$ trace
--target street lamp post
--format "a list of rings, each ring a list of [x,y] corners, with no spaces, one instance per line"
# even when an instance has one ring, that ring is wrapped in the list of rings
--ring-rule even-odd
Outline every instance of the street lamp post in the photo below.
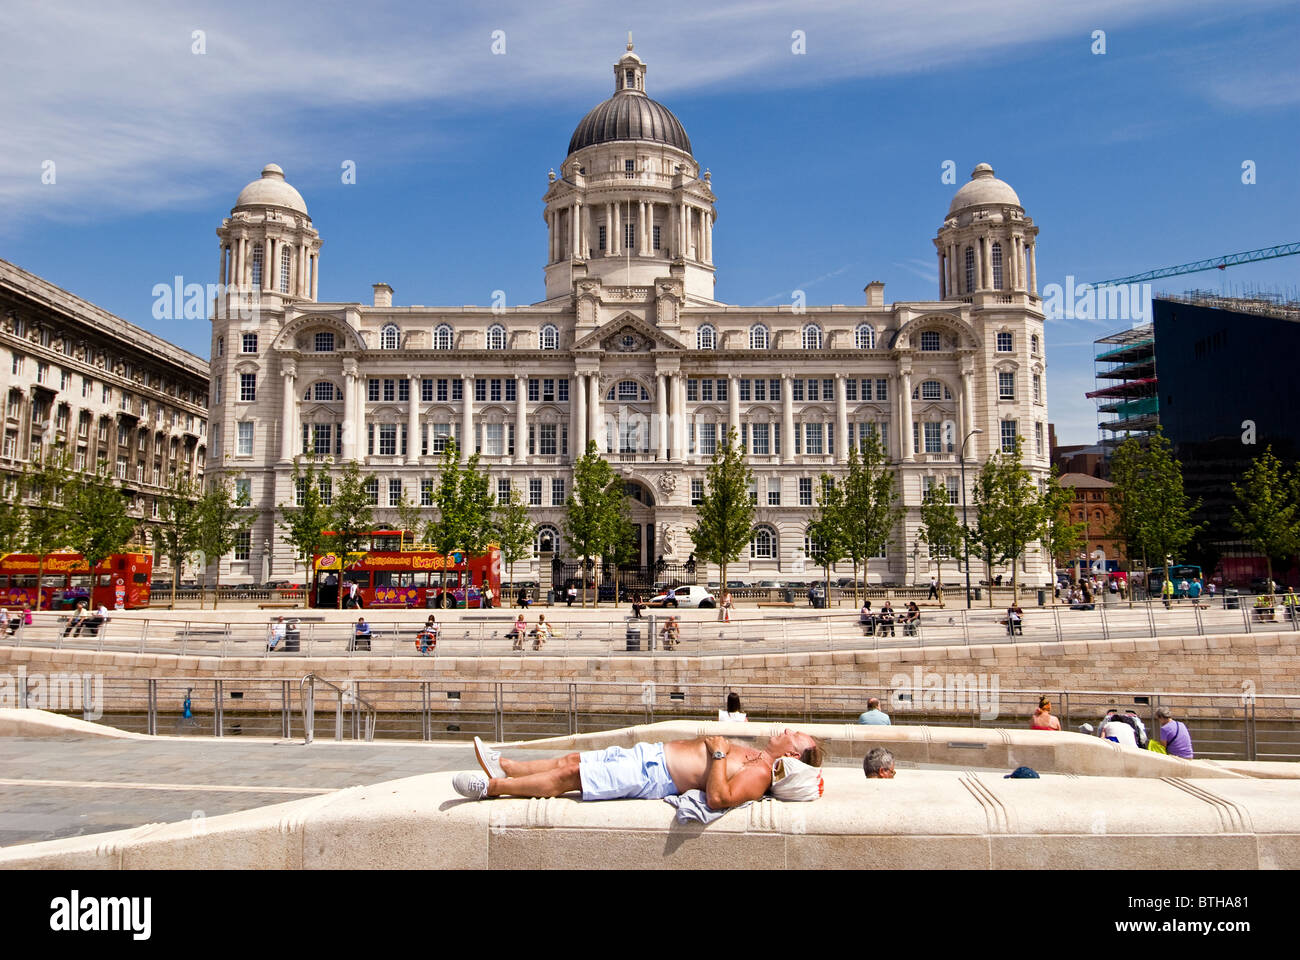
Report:
[[[971,609],[972,603],[969,564],[969,535],[967,523],[966,488],[964,470],[964,451],[966,443],[973,435],[983,433],[982,428],[974,428],[965,436],[959,449],[960,481],[962,496],[962,511],[963,533],[964,556],[963,560],[965,568],[967,609]]]

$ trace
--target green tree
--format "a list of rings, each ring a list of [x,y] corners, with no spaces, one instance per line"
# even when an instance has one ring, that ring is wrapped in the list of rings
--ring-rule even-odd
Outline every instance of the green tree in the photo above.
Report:
[[[459,461],[459,451],[454,441],[449,440],[443,453],[438,481],[434,489],[434,502],[438,516],[426,525],[426,538],[436,551],[445,555],[460,551],[468,555],[482,554],[492,537],[495,503],[490,493],[490,482],[487,472],[479,470],[479,454],[471,455],[463,466]]]
[[[966,528],[965,537],[976,549],[977,553],[985,563],[987,582],[990,588],[988,592],[988,606],[993,607],[992,585],[993,581],[992,567],[1002,542],[1002,531],[999,527],[1004,513],[1000,510],[999,453],[994,453],[982,467],[973,482],[971,492],[971,504],[974,516],[974,523]]]
[[[935,559],[940,606],[944,606],[942,567],[943,559],[951,556],[962,538],[963,530],[944,485],[940,484],[927,491],[920,510],[921,524],[918,533],[919,539],[928,545],[930,556]]]
[[[531,556],[535,534],[535,527],[531,519],[528,507],[519,488],[512,488],[509,500],[497,506],[494,519],[494,535],[509,573],[513,589],[513,567],[516,562],[524,560]]]
[[[369,538],[374,528],[373,503],[367,488],[378,480],[374,474],[362,475],[358,461],[352,460],[345,465],[329,509],[329,524],[334,533],[334,548],[345,561],[348,554],[360,551],[369,544]],[[341,576],[339,588],[335,603],[341,608],[343,593]]]
[[[573,489],[566,501],[566,515],[564,523],[565,538],[580,561],[584,572],[582,601],[585,609],[587,602],[587,579],[585,572],[593,566],[595,558],[604,556],[610,538],[617,528],[611,517],[612,511],[623,508],[621,502],[615,502],[615,487],[618,498],[622,496],[621,484],[609,463],[598,454],[595,441],[589,441],[586,454],[575,463],[573,474]],[[597,592],[594,605],[600,603]]]
[[[1266,557],[1268,580],[1273,583],[1273,558],[1287,559],[1294,555],[1300,545],[1300,503],[1297,499],[1297,474],[1284,470],[1281,462],[1273,455],[1269,445],[1244,473],[1242,484],[1232,483],[1233,492],[1241,503],[1231,507],[1232,521],[1241,535]]]
[[[1039,487],[1022,463],[1021,440],[1017,437],[1011,450],[1002,452],[998,460],[998,508],[1002,514],[997,526],[1000,533],[999,560],[1011,563],[1013,598],[1018,602],[1018,574],[1019,562],[1031,543],[1039,538],[1042,527],[1042,513]]]
[[[26,512],[21,503],[21,495],[0,498],[0,553],[19,552],[26,541]]]
[[[26,512],[25,543],[28,550],[37,555],[37,609],[41,604],[41,589],[47,554],[68,544],[73,518],[73,505],[67,502],[70,493],[75,491],[75,484],[68,469],[67,453],[41,447],[24,474],[21,488],[29,502]]]
[[[105,464],[98,472],[85,474],[65,487],[69,492],[65,497],[70,518],[67,541],[76,552],[82,553],[92,571],[113,554],[122,552],[135,536],[137,521],[128,515],[128,500]]]
[[[747,450],[739,442],[736,430],[732,428],[728,432],[724,443],[718,445],[706,474],[703,497],[697,508],[697,523],[688,531],[698,562],[718,564],[722,589],[726,589],[728,565],[738,560],[753,535],[755,507],[748,492],[754,476],[747,462]]]
[[[829,571],[831,566],[847,557],[846,528],[844,518],[844,490],[829,473],[823,473],[820,478],[821,486],[817,501],[818,513],[807,529],[814,562],[823,567],[824,575],[825,596],[829,605],[830,591]]]
[[[899,505],[895,474],[888,466],[887,454],[876,433],[868,437],[861,454],[852,445],[849,450],[848,470],[843,482],[844,492],[843,510],[846,550],[862,573],[862,592],[865,597],[869,575],[869,559],[879,555],[891,543],[891,535],[904,515],[904,509]]]
[[[1073,558],[1084,545],[1084,524],[1072,520],[1071,508],[1075,500],[1075,487],[1061,485],[1057,468],[1053,466],[1047,485],[1041,497],[1040,508],[1042,524],[1039,535],[1044,554],[1052,565],[1053,575],[1059,558]]]
[[[396,527],[403,532],[403,546],[410,546],[419,541],[424,524],[424,510],[409,494],[404,486],[400,498],[392,508],[393,522]]]
[[[172,567],[170,609],[174,608],[177,587],[185,559],[200,548],[199,536],[202,519],[202,505],[200,501],[200,492],[192,481],[183,474],[177,474],[167,491],[157,498],[159,519],[155,535],[161,543],[162,553],[167,556]]]
[[[282,517],[277,525],[284,533],[284,539],[293,549],[304,570],[304,607],[307,603],[312,579],[312,564],[314,556],[327,551],[329,538],[324,535],[330,524],[330,511],[323,501],[320,491],[320,481],[328,475],[311,457],[295,457],[293,478],[295,491],[295,503],[278,505]]]
[[[227,477],[209,479],[208,489],[199,505],[199,520],[197,534],[197,548],[202,551],[209,562],[215,562],[216,577],[214,582],[213,609],[217,608],[219,594],[221,559],[235,548],[241,534],[248,532],[259,515],[251,509],[247,492],[235,494],[233,480]]]
[[[1158,559],[1164,569],[1164,580],[1169,578],[1168,566],[1174,556],[1179,555],[1203,525],[1193,524],[1190,518],[1200,505],[1200,501],[1192,502],[1185,493],[1180,462],[1172,454],[1171,445],[1158,425],[1156,431],[1142,443],[1130,437],[1119,446],[1112,460],[1112,481],[1118,494],[1118,527],[1129,535],[1145,557]]]

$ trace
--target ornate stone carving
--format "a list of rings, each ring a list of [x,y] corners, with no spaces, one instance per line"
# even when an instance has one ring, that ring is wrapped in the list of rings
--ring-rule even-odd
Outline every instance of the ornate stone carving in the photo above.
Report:
[[[677,477],[675,473],[669,472],[665,472],[659,476],[658,485],[661,493],[666,497],[670,497],[675,491],[677,483]]]
[[[664,558],[669,559],[675,557],[676,553],[675,531],[673,525],[665,521],[661,526],[659,542],[661,552]]]

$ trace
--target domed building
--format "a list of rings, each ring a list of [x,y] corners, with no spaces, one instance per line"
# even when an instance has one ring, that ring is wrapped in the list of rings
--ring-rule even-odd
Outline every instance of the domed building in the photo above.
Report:
[[[879,280],[866,284],[863,304],[805,307],[732,305],[715,300],[713,233],[719,215],[710,171],[701,168],[681,120],[647,93],[647,65],[629,45],[614,67],[614,91],[576,122],[564,159],[547,175],[542,214],[547,227],[543,300],[518,307],[400,307],[387,283],[375,283],[371,304],[317,302],[320,239],[301,196],[273,163],[243,189],[220,230],[220,281],[228,287],[213,319],[210,473],[230,473],[262,513],[246,544],[223,563],[222,582],[295,577],[301,568],[277,529],[278,505],[295,499],[294,461],[306,453],[339,466],[354,459],[377,480],[369,488],[377,517],[390,522],[403,499],[431,508],[442,450],[454,438],[463,457],[477,451],[499,498],[520,490],[536,524],[534,561],[517,565],[513,576],[547,585],[572,570],[561,532],[576,459],[592,444],[621,474],[635,533],[632,554],[650,580],[717,578],[716,569],[687,563],[708,463],[733,428],[747,448],[756,513],[751,545],[727,573],[742,580],[812,581],[821,575],[809,535],[822,473],[842,474],[851,448],[882,442],[896,475],[906,516],[867,572],[872,583],[927,583],[945,549],[919,541],[919,509],[929,489],[943,484],[952,503],[961,503],[960,459],[974,467],[1020,440],[1024,465],[1039,479],[1048,475],[1044,332],[1035,274],[1036,229],[1014,189],[981,162],[954,196],[935,238],[939,296],[928,302],[887,303]],[[1035,545],[1022,560],[1021,583],[1047,583],[1053,571]],[[962,571],[946,555],[943,573],[951,583]]]

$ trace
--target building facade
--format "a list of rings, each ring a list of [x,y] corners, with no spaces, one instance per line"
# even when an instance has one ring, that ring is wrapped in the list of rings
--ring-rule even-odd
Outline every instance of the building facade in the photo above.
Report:
[[[0,476],[5,498],[13,498],[19,475],[45,451],[66,452],[75,471],[109,470],[132,497],[130,512],[141,520],[141,543],[152,551],[155,543],[150,523],[158,518],[159,499],[180,475],[201,483],[207,466],[208,362],[6,261],[0,260],[0,370],[3,374],[5,404]],[[159,576],[171,572],[167,558],[156,557]]]
[[[545,299],[525,307],[399,307],[388,284],[375,283],[372,302],[319,303],[316,296],[321,241],[301,196],[273,164],[243,190],[218,230],[220,281],[227,289],[213,319],[210,471],[233,472],[261,511],[249,560],[227,560],[222,581],[295,575],[294,556],[276,530],[277,506],[294,500],[293,459],[305,453],[360,463],[379,478],[371,493],[382,519],[403,495],[428,505],[446,439],[480,453],[498,493],[519,488],[534,512],[539,563],[566,552],[561,530],[574,462],[592,440],[624,478],[641,561],[685,561],[708,462],[730,427],[741,435],[755,476],[756,529],[734,575],[755,580],[815,571],[807,556],[806,526],[814,518],[819,475],[843,471],[850,447],[877,435],[887,446],[908,514],[885,554],[870,565],[873,582],[907,582],[928,577],[933,566],[915,535],[925,489],[941,482],[959,503],[958,452],[975,468],[994,450],[1022,438],[1025,465],[1040,478],[1049,467],[1043,317],[1035,279],[1036,228],[1013,190],[982,163],[954,197],[935,238],[939,298],[928,302],[885,303],[882,282],[868,283],[862,305],[749,307],[714,300],[716,194],[676,116],[646,95],[646,64],[629,48],[614,66],[615,93],[583,117],[543,197]],[[1051,579],[1051,563],[1034,550],[1025,559],[1022,581]]]

